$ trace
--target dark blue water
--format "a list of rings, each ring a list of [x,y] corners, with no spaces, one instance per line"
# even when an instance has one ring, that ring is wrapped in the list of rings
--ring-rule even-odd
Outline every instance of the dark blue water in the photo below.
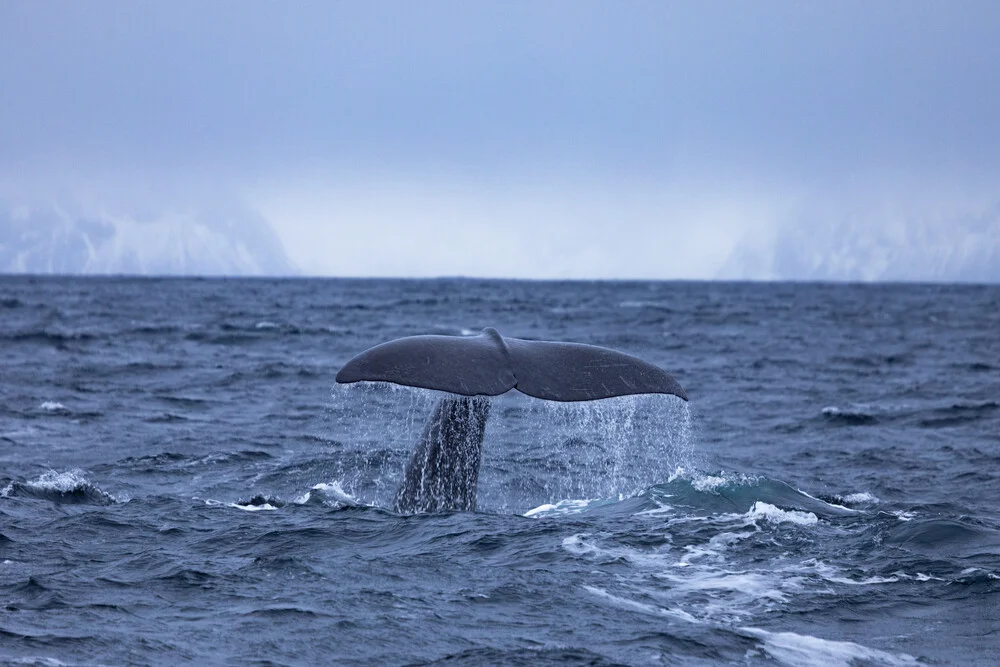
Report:
[[[431,281],[50,279],[0,277],[0,658],[47,664],[656,664],[994,664],[1000,653],[1000,287]],[[485,445],[478,513],[401,516],[386,509],[435,397],[427,391],[378,386],[335,387],[335,371],[353,355],[378,342],[416,333],[473,333],[490,324],[509,336],[594,343],[636,354],[673,372],[692,399],[651,395],[561,406],[511,394],[495,399]]]

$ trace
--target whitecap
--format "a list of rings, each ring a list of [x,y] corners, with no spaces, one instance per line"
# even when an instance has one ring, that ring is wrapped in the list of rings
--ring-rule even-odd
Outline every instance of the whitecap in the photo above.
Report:
[[[40,656],[38,657],[23,657],[12,659],[9,664],[19,665],[19,664],[36,666],[34,665],[40,665],[44,667],[64,667],[68,664],[47,656]]]
[[[0,491],[0,497],[8,497],[12,495],[24,495],[44,497],[58,501],[77,494],[81,497],[94,502],[105,503],[128,502],[128,495],[113,496],[90,482],[81,470],[77,469],[68,471],[60,472],[53,470],[47,471],[35,479],[23,482],[13,481]]]
[[[257,505],[252,504],[242,505],[235,503],[231,503],[230,506],[241,510],[254,512],[259,511],[264,511],[277,510],[279,508],[268,503]]]
[[[672,506],[663,502],[660,499],[655,498],[651,499],[657,504],[657,507],[641,511],[634,515],[637,516],[658,517],[664,515],[670,515],[676,513],[676,509]],[[707,520],[709,517],[693,517],[696,520]],[[691,517],[685,517],[690,520]]]
[[[593,503],[601,501],[598,499],[564,499],[553,504],[551,503],[544,504],[529,510],[522,515],[526,517],[536,517],[558,515],[572,514],[582,512]]]
[[[211,499],[206,499],[204,504],[214,507],[229,507],[246,511],[254,512],[259,511],[270,511],[277,510],[280,508],[266,502],[259,504],[250,504],[228,503]]]
[[[862,662],[893,666],[918,665],[917,660],[908,654],[895,654],[867,647],[851,642],[827,640],[791,632],[772,632],[757,628],[743,627],[738,630],[743,634],[763,641],[760,649],[770,657],[783,663],[797,667],[848,667],[857,662]]]
[[[340,482],[336,480],[329,483],[319,483],[315,485],[307,492],[293,501],[297,504],[306,504],[318,500],[322,502],[332,501],[337,504],[342,505],[357,506],[362,504],[356,497],[344,490]]]
[[[728,484],[743,485],[753,484],[759,481],[759,478],[741,473],[739,474],[721,473],[717,475],[701,475],[690,479],[693,488],[700,492],[715,493],[719,488]]]
[[[841,569],[831,565],[825,564],[817,561],[813,569],[821,578],[832,583],[857,586],[877,585],[891,583],[897,583],[901,578],[897,575],[887,577],[881,576],[872,576],[859,579],[853,579],[845,575]]]
[[[751,522],[762,520],[772,523],[791,523],[804,526],[817,524],[818,520],[817,516],[811,512],[807,512],[794,510],[783,510],[771,504],[761,501],[756,501],[751,509],[744,516]]]
[[[880,502],[880,498],[869,492],[859,492],[857,493],[853,493],[843,497],[843,501],[850,504],[875,504]]]
[[[725,562],[724,552],[732,545],[753,536],[754,532],[723,532],[713,536],[707,543],[700,545],[688,545],[684,547],[685,553],[675,565],[681,567],[687,567],[702,561]]]
[[[562,545],[566,550],[575,555],[582,555],[598,553],[599,549],[595,546],[584,541],[584,538],[589,537],[589,533],[579,533],[563,538]]]
[[[981,568],[974,567],[970,567],[963,570],[960,575],[964,577],[980,572],[984,573],[988,579],[996,580],[1000,580],[1000,576],[992,572],[985,570]]]
[[[695,490],[702,492],[712,492],[716,490],[721,486],[725,485],[728,481],[724,476],[715,476],[707,475],[693,480],[692,481],[692,485]]]
[[[690,614],[678,608],[664,608],[614,595],[603,589],[587,585],[582,586],[588,592],[604,599],[618,606],[653,615],[663,616],[667,616],[693,623],[700,623],[698,619]]]
[[[44,473],[36,479],[24,483],[24,486],[39,490],[57,491],[61,493],[66,493],[74,491],[84,486],[90,484],[81,470],[75,470],[60,472],[51,470]]]
[[[58,402],[54,401],[45,401],[39,406],[41,410],[48,412],[65,412],[69,410],[62,404]]]

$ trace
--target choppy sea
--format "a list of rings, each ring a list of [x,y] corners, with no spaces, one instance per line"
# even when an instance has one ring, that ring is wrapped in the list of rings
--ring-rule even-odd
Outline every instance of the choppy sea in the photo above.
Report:
[[[1000,657],[1000,286],[583,282],[49,278],[7,277],[0,282],[0,658],[16,664],[669,665],[844,665],[995,664]],[[337,386],[333,377],[345,361],[375,343],[418,333],[474,334],[487,325],[508,336],[600,344],[642,357],[673,373],[691,397],[641,396],[559,405],[512,394],[495,398],[485,440],[478,512],[404,516],[390,510],[393,493],[435,399],[434,392],[381,385]]]

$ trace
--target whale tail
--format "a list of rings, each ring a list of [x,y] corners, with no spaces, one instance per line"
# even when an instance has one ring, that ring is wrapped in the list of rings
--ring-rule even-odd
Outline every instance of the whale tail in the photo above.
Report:
[[[552,401],[584,401],[636,394],[666,393],[687,400],[686,392],[673,377],[661,369],[638,358],[603,347],[573,343],[538,341],[502,337],[495,329],[487,328],[478,336],[466,337],[431,335],[400,338],[371,348],[350,360],[336,375],[337,382],[379,381],[443,391],[459,395],[442,399],[436,406],[405,471],[404,480],[393,501],[397,512],[475,511],[482,442],[490,407],[488,398],[514,389],[530,396]]]

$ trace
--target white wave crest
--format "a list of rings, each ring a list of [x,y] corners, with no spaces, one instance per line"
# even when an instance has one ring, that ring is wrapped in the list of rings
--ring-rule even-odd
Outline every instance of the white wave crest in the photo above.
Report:
[[[692,485],[694,489],[700,492],[714,492],[720,487],[724,485],[729,481],[726,477],[707,475],[706,476],[693,479],[692,481]]]
[[[25,483],[26,486],[39,490],[46,490],[57,491],[63,493],[68,493],[90,484],[81,470],[73,470],[63,472],[52,471],[48,471],[36,479]]]
[[[235,503],[231,503],[229,506],[246,511],[254,512],[259,511],[270,511],[279,509],[279,508],[268,503],[257,505],[252,504],[242,505]]]
[[[591,504],[601,502],[601,499],[566,499],[551,503],[543,504],[524,513],[523,516],[528,517],[537,517],[558,515],[573,514],[581,512],[587,509]]]
[[[589,534],[585,533],[580,533],[569,536],[563,539],[562,544],[563,548],[575,555],[581,555],[594,554],[600,551],[596,546],[585,541]]]
[[[870,664],[897,666],[919,665],[916,659],[907,654],[895,654],[845,641],[824,640],[816,637],[788,632],[771,632],[757,628],[745,627],[740,629],[741,634],[762,640],[761,650],[772,658],[782,663],[799,667],[848,667],[859,662]]]
[[[307,492],[293,501],[297,504],[306,504],[312,502],[318,501],[326,503],[332,502],[339,505],[357,506],[362,504],[357,498],[343,489],[340,481],[335,480],[329,483],[319,483],[315,485]]]
[[[801,572],[815,575],[824,580],[833,583],[855,586],[875,585],[898,582],[901,578],[895,575],[890,577],[874,576],[857,579],[849,577],[843,569],[833,565],[817,559],[811,559],[803,563]]]
[[[761,520],[771,523],[791,523],[804,526],[815,525],[818,521],[817,516],[811,512],[798,511],[794,510],[783,510],[771,504],[761,501],[756,501],[753,506],[745,516],[750,522],[755,522]]]
[[[269,511],[278,510],[279,508],[269,503],[253,504],[249,504],[229,503],[211,499],[204,500],[206,505],[214,507],[229,507],[251,512],[264,511]]]
[[[665,608],[629,599],[614,595],[603,589],[591,586],[585,585],[582,587],[590,593],[609,601],[617,606],[653,615],[666,616],[692,623],[699,623],[698,619],[684,611],[677,608]]]
[[[741,473],[737,474],[724,472],[715,475],[699,474],[691,475],[681,468],[678,468],[668,481],[670,482],[679,477],[687,477],[695,490],[704,493],[715,493],[719,488],[728,484],[743,485],[752,484],[760,481],[757,477]]]
[[[54,492],[62,494],[69,494],[82,491],[91,493],[109,502],[127,502],[130,498],[126,495],[113,495],[96,486],[89,481],[82,470],[76,469],[62,472],[51,470],[47,471],[35,479],[19,483],[21,488],[38,493]],[[13,481],[0,491],[0,497],[9,497],[18,483]]]
[[[857,493],[853,493],[843,497],[844,501],[851,504],[875,504],[880,502],[880,498],[869,492],[859,492]]]

